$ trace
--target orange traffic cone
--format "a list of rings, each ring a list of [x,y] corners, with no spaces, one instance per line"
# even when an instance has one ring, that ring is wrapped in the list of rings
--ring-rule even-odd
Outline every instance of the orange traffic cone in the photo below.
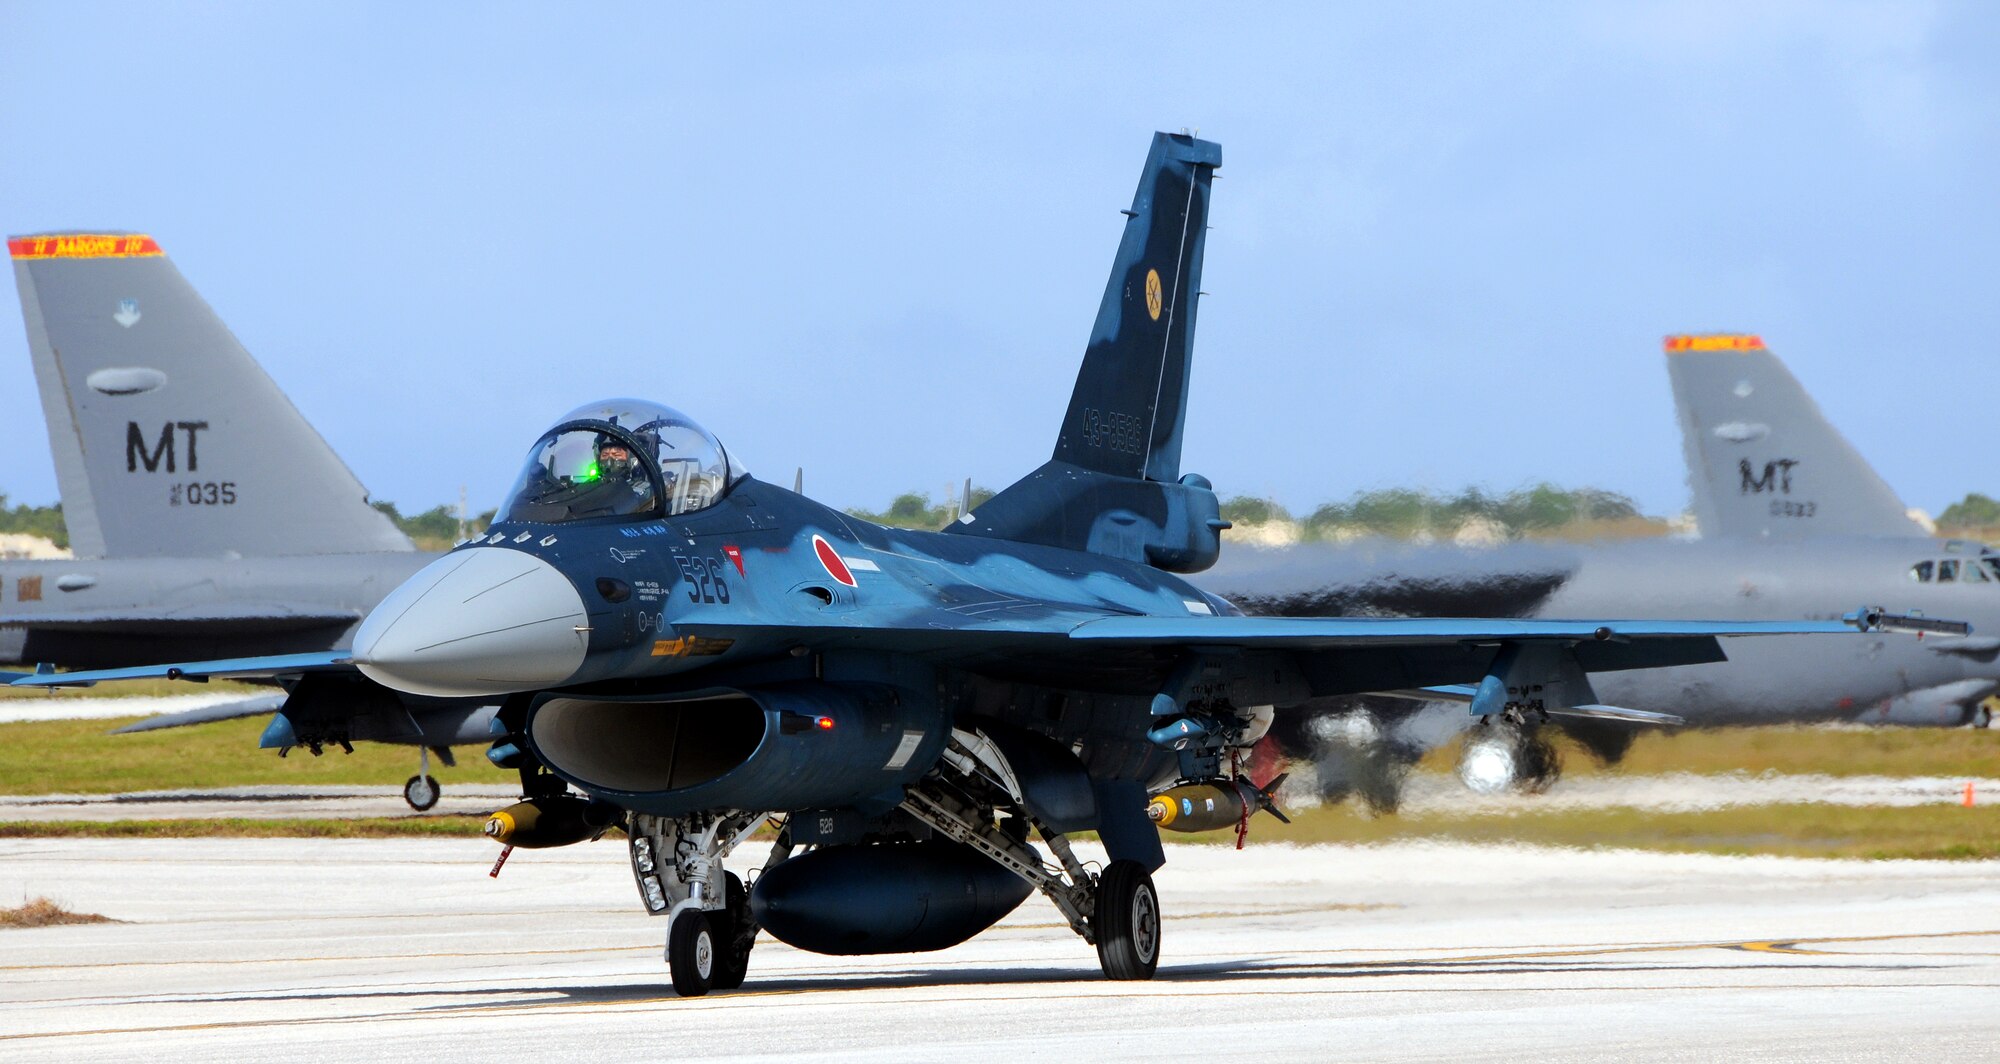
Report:
[[[1972,781],[1967,781],[1964,786],[1962,804],[1966,808],[1972,808],[1975,804],[1975,783]]]

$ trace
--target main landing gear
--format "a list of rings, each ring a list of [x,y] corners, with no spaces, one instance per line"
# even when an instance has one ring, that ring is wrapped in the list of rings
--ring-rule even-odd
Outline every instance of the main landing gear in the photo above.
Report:
[[[1050,830],[1028,813],[1013,772],[997,749],[980,734],[957,729],[936,772],[910,788],[902,809],[944,836],[972,848],[1032,884],[1054,903],[1074,931],[1096,947],[1104,975],[1115,980],[1150,980],[1157,969],[1161,934],[1160,905],[1149,872],[1139,861],[1115,860],[1100,874],[1091,874],[1076,857],[1065,834]],[[1031,826],[1057,860],[1053,867],[1026,841]]]
[[[723,868],[722,859],[752,833],[764,818],[762,814],[736,812],[719,815],[698,814],[680,819],[633,813],[629,831],[629,856],[642,900],[650,914],[668,916],[666,957],[675,991],[683,997],[699,996],[713,989],[735,989],[742,986],[757,933],[743,880]],[[774,850],[774,862],[781,859],[782,844]]]
[[[1098,879],[1092,928],[1100,964],[1107,977],[1116,980],[1144,980],[1152,978],[1157,969],[1160,934],[1160,909],[1151,876],[1139,862],[1123,860],[1112,862]]]
[[[455,767],[455,759],[448,746],[420,747],[420,772],[405,783],[403,794],[407,804],[416,812],[425,812],[435,807],[441,796],[441,785],[430,773],[429,758],[434,752],[447,767]]]

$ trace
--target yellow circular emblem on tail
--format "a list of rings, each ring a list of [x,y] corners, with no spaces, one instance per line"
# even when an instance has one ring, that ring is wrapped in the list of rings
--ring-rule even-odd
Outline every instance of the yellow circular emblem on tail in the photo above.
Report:
[[[1160,278],[1156,270],[1148,270],[1145,282],[1145,293],[1148,311],[1152,320],[1157,321],[1161,316],[1163,305],[1162,286]]]

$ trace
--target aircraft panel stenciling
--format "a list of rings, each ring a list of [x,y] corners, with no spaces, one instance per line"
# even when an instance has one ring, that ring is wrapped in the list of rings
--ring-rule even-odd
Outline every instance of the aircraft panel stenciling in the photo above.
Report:
[[[163,252],[152,237],[141,234],[85,234],[73,233],[41,235],[12,238],[7,242],[11,257],[18,260],[37,260],[63,258],[120,258],[162,256]]]

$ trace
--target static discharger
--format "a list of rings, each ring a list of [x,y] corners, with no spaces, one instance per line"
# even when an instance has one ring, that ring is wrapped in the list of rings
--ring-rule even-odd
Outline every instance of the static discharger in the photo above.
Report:
[[[1671,335],[1664,338],[1663,347],[1666,353],[1735,351],[1740,352],[1763,351],[1766,347],[1760,336],[1745,334],[1712,334],[1708,335]]]

